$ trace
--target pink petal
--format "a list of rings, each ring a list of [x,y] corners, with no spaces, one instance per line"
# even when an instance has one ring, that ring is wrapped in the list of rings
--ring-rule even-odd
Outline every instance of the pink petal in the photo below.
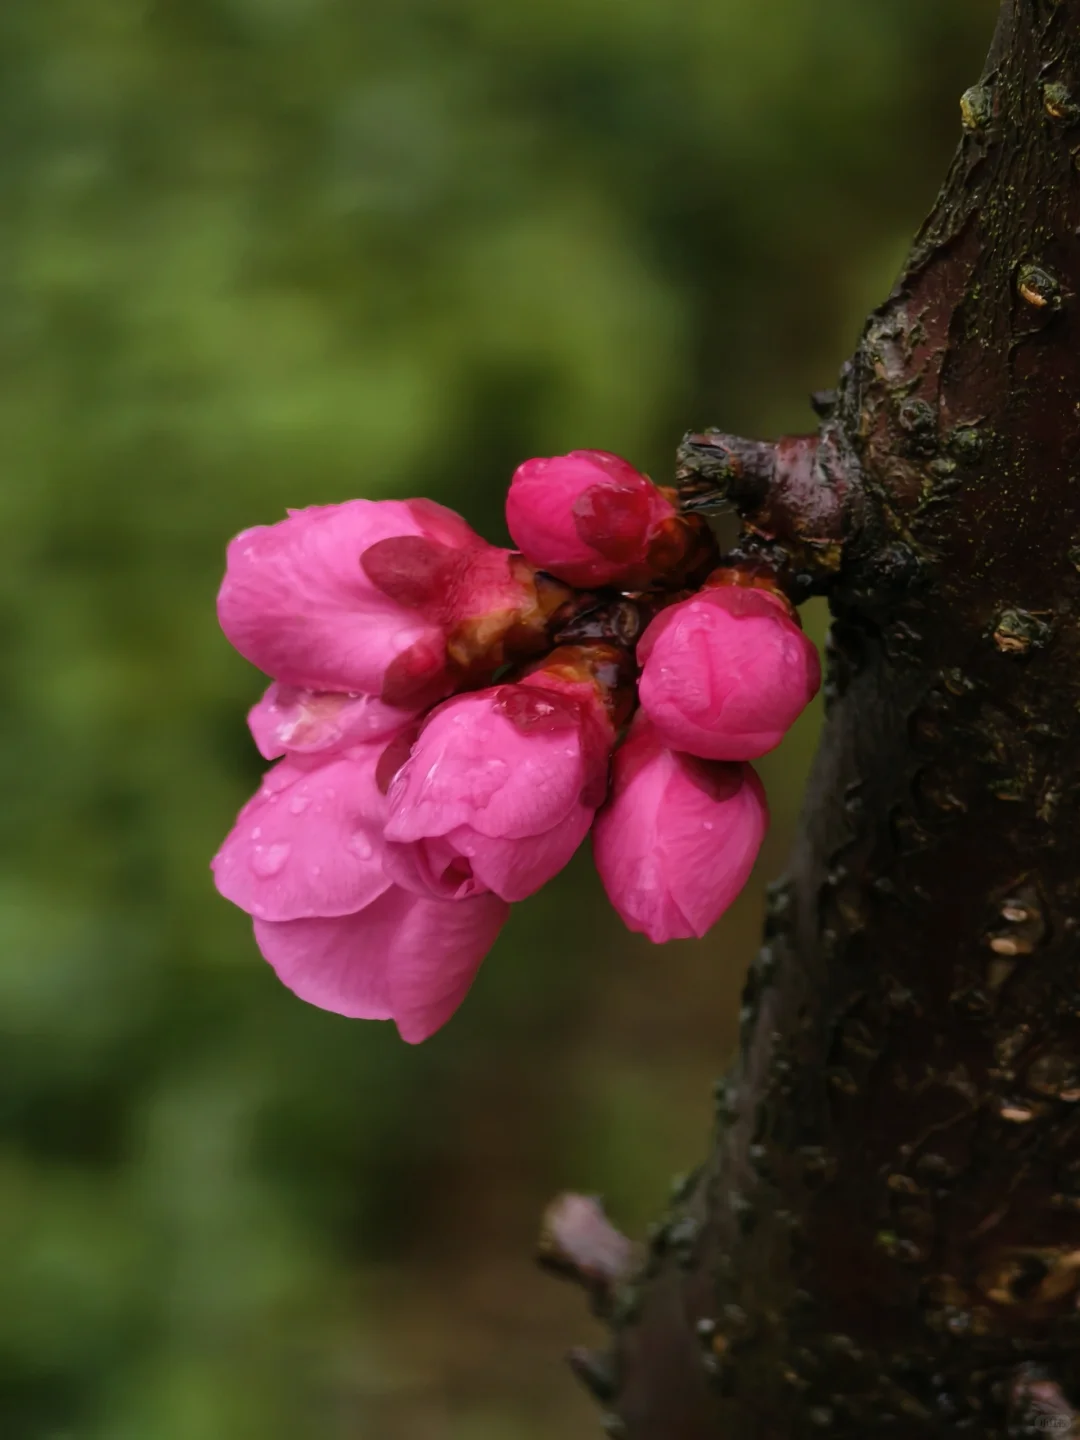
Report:
[[[563,821],[575,808],[585,782],[580,730],[570,727],[550,730],[522,728],[496,709],[497,689],[451,700],[431,717],[415,744],[410,759],[395,778],[390,790],[391,815],[386,832],[388,840],[409,841],[447,833],[468,824],[484,836],[514,838],[540,834]]]
[[[506,506],[507,524],[515,543],[532,563],[577,586],[617,584],[631,580],[647,560],[649,544],[658,527],[675,514],[671,504],[650,479],[616,455],[600,451],[576,451],[562,456],[532,459],[519,466],[512,479]]]
[[[394,886],[362,911],[345,916],[274,923],[256,920],[255,931],[258,946],[283,983],[301,998],[324,1009],[355,1018],[395,1019],[403,1039],[417,1044],[439,1029],[459,1006],[508,915],[510,908],[491,894],[456,902],[416,898]]]
[[[317,754],[394,736],[413,721],[411,712],[388,706],[373,696],[301,690],[274,682],[248,714],[248,724],[260,752],[266,759],[274,759],[288,752],[295,754]]]
[[[457,512],[427,498],[418,498],[403,502],[417,528],[417,532],[438,543],[459,550],[466,550],[487,544]]]
[[[664,742],[674,749],[717,760],[742,760],[759,756],[776,747],[820,685],[820,666],[815,648],[778,599],[760,590],[716,586],[667,609],[650,624],[638,646],[638,661],[644,666],[639,686],[642,704]]]
[[[391,1006],[400,1034],[407,1043],[419,1043],[439,1029],[457,1009],[467,993],[480,966],[509,915],[509,905],[490,893],[459,901],[425,900],[396,891],[392,892],[398,909],[393,926],[387,926],[386,936]]]
[[[492,622],[493,618],[527,614],[536,604],[534,572],[517,552],[489,545],[478,537],[466,551],[456,550],[423,537],[400,537],[381,541],[364,551],[362,569],[378,590],[402,606],[417,612],[449,634],[468,621]]]
[[[257,918],[274,921],[343,915],[356,911],[383,893],[390,883],[383,874],[381,831],[386,802],[375,783],[375,768],[385,746],[378,742],[317,766],[302,760],[284,760],[266,775],[262,788],[243,810],[212,864],[217,887],[224,896]]]
[[[625,746],[616,754],[612,798],[598,814],[592,835],[597,868],[611,901],[630,929],[645,934],[655,942],[704,935],[734,900],[748,879],[769,821],[762,785],[748,765],[710,763],[667,750],[643,711],[638,713]]]
[[[350,691],[381,695],[387,668],[407,649],[423,656],[425,667],[439,666],[445,645],[441,633],[417,614],[398,605],[377,589],[363,571],[360,558],[368,547],[387,538],[422,533],[407,503],[359,501],[299,510],[277,524],[243,531],[229,546],[227,572],[218,597],[219,620],[226,636],[242,655],[281,682],[304,689]]]
[[[536,604],[535,573],[517,552],[484,544],[472,549],[458,567],[451,591],[447,594],[442,618],[449,629],[471,620],[483,621],[490,617],[527,614]]]
[[[595,808],[579,802],[568,816],[550,829],[538,835],[512,840],[487,836],[470,827],[461,827],[447,837],[456,850],[468,860],[477,881],[506,901],[520,901],[535,893],[556,876],[569,862],[590,830]]]
[[[642,934],[654,944],[661,944],[676,940],[699,938],[699,934],[683,912],[666,884],[662,866],[658,855],[641,854],[621,869],[609,867],[604,871],[604,885],[610,897],[621,896],[620,903],[615,906],[626,927],[634,933]],[[600,840],[600,832],[594,832],[594,844]]]
[[[648,763],[642,765],[635,751],[633,731],[631,738],[615,756],[616,785],[611,801],[597,813],[592,833],[594,859],[605,890],[627,927],[657,943],[691,938],[696,934],[671,893],[660,853],[657,822],[676,759],[670,752],[645,751],[643,757]]]
[[[366,549],[361,561],[365,574],[382,593],[404,607],[421,611],[428,615],[438,611],[448,590],[455,585],[460,562],[459,552],[423,536],[396,536],[375,543]]]
[[[651,482],[639,476],[636,484],[599,484],[583,492],[571,507],[578,535],[600,555],[619,566],[634,566],[646,561],[650,539],[660,525],[675,515],[674,507]]]
[[[385,842],[383,864],[385,873],[395,884],[415,895],[448,900],[462,900],[484,892],[486,888],[475,876],[471,865],[446,837],[433,837],[408,843]]]
[[[702,937],[739,896],[749,878],[770,822],[762,783],[749,764],[723,766],[739,779],[730,786],[730,796],[719,802],[710,791],[714,782],[709,772],[720,768],[713,763],[678,755],[663,801],[663,816],[659,829],[658,850],[667,889],[695,935]]]
[[[394,891],[389,891],[362,912],[335,917],[273,922],[256,919],[253,926],[258,947],[283,983],[304,1001],[326,1010],[353,1018],[381,1020],[392,1019],[388,973],[389,952],[380,942],[379,913],[394,912]]]
[[[587,465],[567,464],[571,456],[530,459],[515,470],[506,500],[507,525],[514,542],[531,562],[548,571],[558,566],[575,575],[591,573],[590,567],[597,558],[593,549],[579,533],[573,522],[572,508],[580,493],[601,478]]]

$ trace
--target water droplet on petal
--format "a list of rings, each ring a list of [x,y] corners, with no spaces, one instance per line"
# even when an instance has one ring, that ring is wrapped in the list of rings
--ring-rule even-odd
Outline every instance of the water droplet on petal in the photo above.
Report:
[[[357,833],[351,837],[348,843],[348,848],[362,860],[370,859],[374,850],[368,838],[363,833]]]
[[[289,810],[291,814],[296,815],[302,814],[308,807],[310,803],[310,796],[299,794],[290,799]]]
[[[255,874],[263,878],[270,878],[279,873],[289,857],[291,847],[284,842],[266,847],[257,845],[251,859],[251,867]]]

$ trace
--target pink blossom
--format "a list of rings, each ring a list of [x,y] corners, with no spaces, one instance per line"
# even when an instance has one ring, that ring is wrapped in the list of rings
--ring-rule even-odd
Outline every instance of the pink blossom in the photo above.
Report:
[[[638,646],[638,662],[644,666],[640,682],[640,701],[666,745],[705,758],[733,761],[754,758],[773,749],[815,694],[820,684],[820,664],[815,647],[799,627],[784,599],[765,590],[726,585],[705,588],[698,594],[659,613],[646,630]]]
[[[255,935],[261,951],[285,985],[310,1004],[353,1018],[394,1020],[403,1039],[411,1044],[423,1041],[444,1025],[464,999],[481,964],[509,914],[509,906],[490,893],[457,902],[421,897],[392,886],[359,913],[336,917],[273,922],[255,919]]]
[[[354,501],[292,512],[283,522],[242,532],[229,546],[226,575],[218,599],[220,625],[237,650],[280,683],[250,718],[258,742],[268,756],[299,747],[307,752],[339,745],[343,737],[370,738],[392,710],[416,714],[461,686],[483,683],[503,664],[528,658],[547,647],[547,623],[571,595],[556,581],[542,577],[515,552],[488,545],[458,516],[430,501]],[[348,709],[321,698],[329,693],[381,703],[382,711],[369,703]],[[297,745],[282,735],[308,736]],[[291,717],[280,712],[298,707]]]
[[[531,563],[573,585],[583,587],[617,585],[626,588],[648,585],[653,575],[648,559],[651,545],[676,512],[670,502],[651,480],[618,456],[603,451],[581,450],[559,457],[530,459],[515,470],[507,498],[507,524],[515,543]]]
[[[485,545],[458,516],[428,501],[352,501],[337,505],[317,506],[295,511],[279,523],[243,531],[229,546],[226,575],[218,597],[218,616],[225,635],[242,655],[284,685],[311,691],[333,691],[378,696],[387,704],[416,709],[447,693],[445,634],[438,618],[407,602],[410,582],[413,595],[425,597],[437,586],[452,556]],[[390,595],[369,572],[369,567],[396,572],[397,594]]]
[[[395,1020],[405,1040],[420,1041],[442,1025],[458,1005],[508,914],[508,905],[477,887],[468,899],[455,901],[417,896],[395,885],[384,868],[385,848],[382,833],[387,811],[379,765],[392,750],[383,740],[324,757],[291,756],[268,771],[258,793],[245,807],[212,864],[218,891],[254,917],[257,943],[284,983],[309,1002],[348,1016]]]
[[[629,736],[614,756],[611,798],[597,816],[592,834],[595,863],[610,900],[628,927],[656,942],[703,936],[732,903],[748,879],[769,822],[763,788],[750,765],[706,761],[665,748],[644,712],[638,712]]]
[[[541,670],[523,681],[453,698],[434,712],[420,733],[409,758],[390,785],[387,866],[396,881],[422,894],[467,896],[480,886],[507,900],[519,900],[535,892],[565,866],[586,835],[605,790],[612,726],[592,683],[574,683]]]

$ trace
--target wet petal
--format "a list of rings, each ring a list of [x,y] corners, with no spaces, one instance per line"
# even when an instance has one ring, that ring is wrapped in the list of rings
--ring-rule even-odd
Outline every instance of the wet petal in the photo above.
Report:
[[[638,712],[626,743],[615,755],[612,797],[598,814],[593,831],[594,858],[608,896],[628,927],[657,942],[703,935],[736,898],[749,876],[769,822],[761,783],[748,765],[705,761],[673,752],[663,745],[644,712]]]
[[[434,837],[408,843],[385,842],[384,871],[393,882],[409,892],[422,897],[455,900],[466,899],[487,889],[475,876],[471,865],[446,837]]]
[[[664,611],[648,627],[638,646],[638,661],[644,666],[639,686],[641,702],[664,742],[672,748],[711,759],[737,761],[757,757],[774,748],[820,687],[820,664],[815,647],[802,631],[784,600],[760,589],[716,585]]]
[[[385,800],[375,784],[375,768],[384,747],[381,743],[353,750],[349,754],[321,765],[286,759],[268,773],[259,792],[242,810],[235,826],[212,863],[217,888],[227,898],[257,918],[276,921],[343,915],[361,908],[389,888],[381,863]]]
[[[459,1006],[509,913],[509,907],[490,894],[459,902],[418,898],[394,886],[364,910],[347,916],[274,923],[256,920],[255,933],[261,951],[285,985],[307,1002],[354,1019],[395,1019],[403,1039],[418,1044],[440,1028]]]
[[[428,900],[410,896],[402,903],[392,931],[388,928],[390,998],[395,1021],[403,1039],[410,1043],[420,1043],[444,1025],[464,999],[481,964],[509,915],[509,906],[494,895],[486,894],[459,901]]]
[[[275,682],[248,714],[248,724],[259,751],[266,759],[274,759],[286,753],[313,755],[394,736],[413,721],[412,712],[389,706],[373,696],[302,690]]]
[[[747,883],[768,828],[768,808],[761,782],[749,764],[723,766],[680,755],[666,790],[658,838],[658,855],[667,889],[695,935],[702,937],[732,904]],[[723,799],[718,800],[710,771],[733,771]]]
[[[282,982],[303,1000],[322,1009],[353,1018],[381,1020],[392,1019],[388,973],[388,952],[385,946],[371,943],[373,935],[378,935],[378,921],[371,919],[378,908],[393,908],[392,891],[360,913],[331,918],[317,918],[278,922],[254,920],[254,933],[260,950]]]
[[[567,865],[587,835],[593,820],[594,808],[579,802],[568,816],[550,829],[538,835],[511,840],[489,837],[467,826],[455,831],[448,838],[455,849],[467,859],[478,882],[505,900],[513,902],[520,901],[537,892]]]
[[[498,691],[485,691],[449,702],[424,727],[406,764],[390,786],[391,814],[386,837],[401,842],[447,833],[465,824],[490,837],[517,838],[542,833],[566,818],[575,808],[584,783],[580,733],[574,729],[524,731],[494,707]]]

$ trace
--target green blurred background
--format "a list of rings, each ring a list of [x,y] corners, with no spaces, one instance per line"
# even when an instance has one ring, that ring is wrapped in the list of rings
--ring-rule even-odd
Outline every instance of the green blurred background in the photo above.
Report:
[[[261,770],[243,719],[263,682],[218,635],[213,606],[227,537],[296,506],[357,496],[435,495],[502,540],[501,493],[517,460],[578,447],[612,448],[666,480],[681,431],[715,422],[753,435],[811,427],[806,392],[829,384],[932,199],[958,132],[957,95],[979,73],[995,0],[65,0],[4,0],[0,7],[2,381],[3,871],[0,881],[0,1435],[5,1440],[567,1440],[595,1433],[595,1414],[561,1368],[561,1351],[593,1330],[582,1300],[530,1268],[535,1222],[546,1197],[564,1187],[603,1192],[622,1226],[638,1232],[708,1140],[711,1079],[729,1060],[739,986],[759,928],[762,883],[782,865],[818,720],[811,715],[764,768],[776,821],[756,884],[706,942],[655,950],[620,931],[583,856],[545,894],[519,908],[458,1018],[423,1048],[404,1047],[388,1026],[354,1023],[304,1007],[258,958],[246,919],[214,894],[206,863]]]

